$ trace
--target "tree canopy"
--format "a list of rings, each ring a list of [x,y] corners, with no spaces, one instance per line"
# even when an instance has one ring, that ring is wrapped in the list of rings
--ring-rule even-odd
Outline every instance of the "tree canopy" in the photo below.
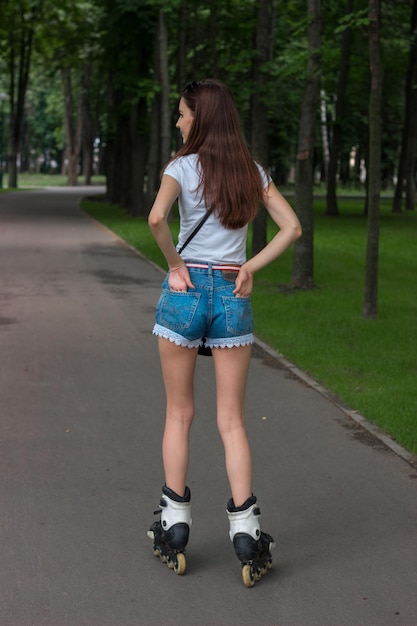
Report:
[[[327,186],[327,214],[338,215],[336,188],[341,186],[368,189],[370,121],[369,104],[372,75],[369,59],[370,5],[366,0],[163,0],[63,0],[58,4],[50,0],[2,0],[0,7],[0,92],[6,95],[2,131],[7,147],[7,164],[10,186],[17,186],[19,170],[65,171],[72,185],[82,173],[88,183],[93,172],[106,174],[108,197],[134,215],[147,215],[157,189],[161,168],[178,146],[175,118],[180,90],[186,82],[212,76],[227,82],[236,99],[244,132],[256,157],[269,169],[277,185],[287,189],[308,182]],[[380,22],[379,32],[381,72],[380,117],[382,132],[377,176],[382,189],[397,187],[393,211],[414,210],[416,197],[417,91],[417,0],[379,2]],[[311,121],[308,169],[297,180],[296,163],[300,164],[301,133],[307,120]],[[265,238],[265,220],[254,223],[254,246],[261,247]],[[322,17],[320,39],[311,40],[312,9]],[[311,209],[310,192],[297,194],[302,204],[295,209],[306,216]],[[306,90],[313,80],[316,96],[306,103]],[[314,284],[311,268],[304,287]]]

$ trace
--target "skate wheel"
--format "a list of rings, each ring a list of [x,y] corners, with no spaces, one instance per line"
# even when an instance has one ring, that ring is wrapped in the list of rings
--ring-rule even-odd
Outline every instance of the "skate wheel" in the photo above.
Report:
[[[159,549],[157,548],[155,548],[153,552],[154,556],[159,557],[160,557],[160,553],[161,554]]]
[[[173,566],[174,572],[178,575],[182,575],[185,573],[186,567],[186,562],[185,555],[182,553],[178,553],[176,556],[174,563],[173,561]]]
[[[243,582],[246,587],[250,587],[254,586],[255,582],[255,578],[252,566],[249,564],[245,564],[242,568],[242,576]]]

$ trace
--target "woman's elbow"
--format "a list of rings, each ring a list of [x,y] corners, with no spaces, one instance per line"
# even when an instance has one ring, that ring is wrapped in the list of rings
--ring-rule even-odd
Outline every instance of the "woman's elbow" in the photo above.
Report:
[[[151,211],[148,216],[148,225],[152,231],[156,230],[163,220],[159,215]]]
[[[297,241],[302,235],[302,228],[300,223],[298,220],[292,224],[292,236],[293,242]]]

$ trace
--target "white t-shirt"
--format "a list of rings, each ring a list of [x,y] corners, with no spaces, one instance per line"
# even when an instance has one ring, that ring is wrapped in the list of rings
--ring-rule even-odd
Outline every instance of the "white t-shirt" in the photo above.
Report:
[[[221,264],[232,263],[242,265],[246,260],[246,248],[247,224],[242,228],[234,230],[225,228],[214,214],[212,213],[192,240],[186,247],[182,253],[182,258]],[[166,167],[164,174],[171,176],[179,183],[181,190],[178,200],[180,216],[180,230],[177,249],[181,247],[206,212],[206,208],[201,192],[196,191],[200,182],[200,171],[198,155],[193,154],[177,158]],[[259,167],[264,181],[264,189],[269,185],[269,181],[263,170]]]

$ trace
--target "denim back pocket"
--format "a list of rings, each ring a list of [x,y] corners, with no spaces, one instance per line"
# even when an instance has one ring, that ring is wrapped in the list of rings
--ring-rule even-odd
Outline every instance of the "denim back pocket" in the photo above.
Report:
[[[189,328],[193,320],[200,298],[200,294],[193,292],[175,292],[164,289],[158,302],[156,314],[156,323],[170,329],[178,331]]]
[[[253,313],[249,297],[223,296],[222,298],[226,314],[226,324],[228,332],[237,335],[244,335],[253,332]]]

